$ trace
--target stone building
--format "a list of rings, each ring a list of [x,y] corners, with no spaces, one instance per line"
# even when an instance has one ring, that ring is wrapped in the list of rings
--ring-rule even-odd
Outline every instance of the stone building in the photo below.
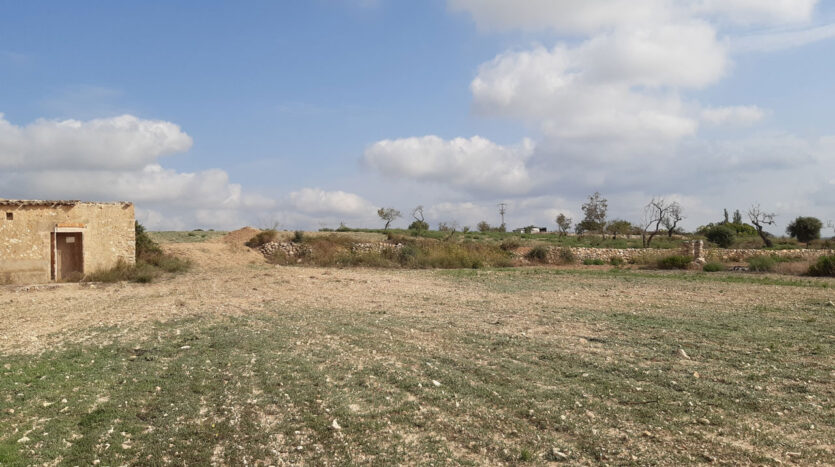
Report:
[[[133,204],[125,202],[103,203],[72,201],[45,201],[0,199],[0,283],[40,283],[78,278],[85,274],[111,268],[121,260],[129,264],[135,263],[135,217]]]

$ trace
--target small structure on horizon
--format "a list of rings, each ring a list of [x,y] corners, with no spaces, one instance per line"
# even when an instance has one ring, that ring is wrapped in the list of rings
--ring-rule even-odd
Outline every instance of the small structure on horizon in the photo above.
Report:
[[[514,233],[547,233],[547,227],[542,227],[528,226],[526,227],[518,228],[513,230]]]
[[[54,281],[78,280],[85,274],[112,268],[122,261],[128,264],[135,264],[135,216],[133,204],[128,202],[101,203],[72,200],[49,201],[0,199],[0,284],[23,283],[40,283]]]

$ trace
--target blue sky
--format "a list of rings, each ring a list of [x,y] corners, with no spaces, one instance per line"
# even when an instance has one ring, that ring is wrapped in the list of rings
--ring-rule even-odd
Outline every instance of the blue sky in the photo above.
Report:
[[[313,0],[301,2],[0,2],[0,197],[114,199],[135,200],[140,218],[152,228],[233,227],[279,222],[285,228],[375,224],[375,208],[392,205],[405,213],[418,204],[426,206],[431,221],[473,225],[481,219],[496,223],[495,203],[510,203],[510,223],[550,225],[558,211],[577,217],[585,195],[598,190],[610,199],[611,216],[639,220],[642,206],[656,195],[681,202],[690,228],[717,218],[724,207],[744,210],[756,201],[777,214],[782,226],[798,214],[835,218],[835,92],[835,7],[815,0],[748,2],[744,0],[652,0],[623,2],[461,0],[409,2],[389,0]]]

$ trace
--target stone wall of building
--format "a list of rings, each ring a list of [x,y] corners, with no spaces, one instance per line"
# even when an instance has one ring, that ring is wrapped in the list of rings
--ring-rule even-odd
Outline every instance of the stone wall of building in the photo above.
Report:
[[[83,254],[83,271],[88,273],[111,268],[121,260],[132,265],[135,261],[135,221],[134,206],[130,203],[102,203],[62,202],[58,204],[40,204],[36,202],[11,202],[0,200],[0,283],[39,283],[51,281],[52,253],[51,235],[57,226],[76,230],[82,234]]]

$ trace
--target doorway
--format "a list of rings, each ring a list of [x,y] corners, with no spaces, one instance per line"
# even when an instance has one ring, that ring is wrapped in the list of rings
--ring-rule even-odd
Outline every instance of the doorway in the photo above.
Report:
[[[56,232],[54,235],[55,246],[54,250],[54,258],[56,275],[55,280],[61,281],[80,276],[84,272],[83,261],[83,238],[82,233],[78,232],[68,233]]]

